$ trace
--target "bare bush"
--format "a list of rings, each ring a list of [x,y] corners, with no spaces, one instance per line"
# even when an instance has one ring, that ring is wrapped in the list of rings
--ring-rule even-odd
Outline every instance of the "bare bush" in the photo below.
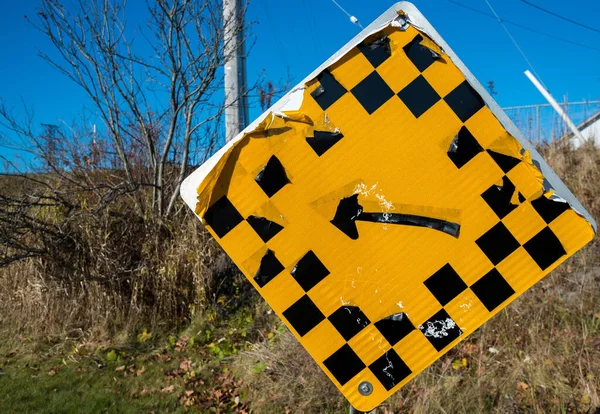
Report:
[[[231,283],[222,283],[215,275],[235,279],[238,272],[229,261],[219,267],[223,254],[179,200],[179,188],[189,169],[204,161],[222,142],[221,120],[224,111],[222,67],[236,50],[229,46],[226,34],[236,37],[242,29],[238,21],[223,21],[221,0],[154,0],[146,2],[146,9],[131,10],[125,0],[64,1],[42,0],[36,16],[28,19],[50,42],[52,49],[39,53],[45,61],[83,90],[88,98],[87,112],[75,122],[39,126],[32,110],[25,105],[18,112],[0,100],[0,145],[22,154],[21,160],[4,158],[4,172],[0,177],[0,253],[1,283],[13,288],[3,291],[16,307],[23,307],[40,322],[50,319],[84,329],[97,325],[112,331],[140,323],[181,324],[208,301],[215,301]],[[63,298],[64,311],[62,321],[51,302]],[[143,27],[128,26],[127,17],[135,12]],[[31,284],[45,288],[31,290]]]
[[[24,193],[10,197],[2,193],[0,219],[7,229],[0,240],[5,246],[0,264],[37,255],[49,255],[48,245],[53,241],[78,243],[55,227],[57,222],[34,220],[34,210],[53,208],[61,210],[60,222],[91,209],[96,214],[118,199],[125,197],[132,213],[141,218],[153,216],[162,220],[175,213],[181,183],[191,166],[202,162],[219,144],[219,121],[224,110],[223,98],[219,96],[223,83],[218,71],[230,57],[224,51],[238,52],[227,44],[227,35],[236,36],[242,29],[239,23],[223,21],[220,0],[156,0],[147,3],[146,14],[148,21],[145,27],[134,30],[126,25],[126,1],[96,0],[92,2],[80,0],[66,6],[60,0],[42,0],[36,18],[29,21],[46,36],[54,47],[52,51],[39,53],[43,59],[84,91],[101,125],[90,129],[85,119],[74,125],[45,125],[37,129],[33,113],[25,106],[24,117],[17,117],[4,101],[0,106],[1,144],[26,154],[27,163],[24,167],[6,159],[12,173],[19,172],[21,178],[36,183]],[[41,232],[47,237],[40,240],[30,236]]]

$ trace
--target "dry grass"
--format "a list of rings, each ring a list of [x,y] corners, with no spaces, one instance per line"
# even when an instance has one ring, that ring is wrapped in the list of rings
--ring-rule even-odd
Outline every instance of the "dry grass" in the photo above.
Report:
[[[160,332],[169,333],[189,326],[190,322],[201,320],[206,326],[196,334],[206,337],[215,326],[230,327],[230,334],[239,336],[242,328],[236,328],[232,310],[241,309],[252,327],[235,341],[246,340],[247,351],[238,354],[239,345],[210,338],[200,354],[207,364],[215,358],[225,371],[230,365],[244,382],[243,400],[257,413],[282,412],[322,413],[347,412],[347,404],[333,385],[294,338],[256,295],[217,245],[191,214],[163,226],[106,217],[80,223],[78,231],[85,236],[88,258],[81,266],[58,272],[47,260],[22,261],[0,270],[0,333],[5,341],[63,344],[68,337],[78,342],[110,343],[114,347],[146,328],[154,334],[152,341],[160,345]],[[450,413],[568,413],[596,413],[600,406],[600,243],[594,241],[397,393],[380,408],[379,412]],[[564,145],[555,144],[540,149],[552,166],[596,218],[600,218],[600,151],[587,147],[574,152]],[[453,363],[464,359],[467,365]]]
[[[5,338],[18,337],[36,341],[59,342],[66,338],[76,339],[91,338],[100,340],[132,337],[142,329],[168,333],[185,325],[197,314],[216,316],[214,312],[242,304],[244,298],[234,292],[240,276],[236,268],[194,217],[190,215],[181,227],[163,228],[158,231],[143,223],[137,225],[111,222],[109,226],[93,227],[99,223],[81,223],[81,231],[85,236],[90,260],[79,268],[58,268],[48,260],[32,259],[18,262],[0,270],[0,330]]]
[[[478,412],[513,413],[517,412],[552,413],[578,412],[593,413],[600,405],[600,310],[597,303],[600,298],[600,267],[589,268],[583,271],[580,256],[569,261],[562,272],[552,274],[481,328],[468,339],[417,377],[381,407],[382,412],[407,413],[471,413]],[[343,412],[345,403],[331,383],[307,354],[290,332],[281,333],[278,341],[262,341],[238,359],[240,374],[247,383],[253,408],[260,412],[277,412],[286,407],[295,407],[304,412]],[[467,367],[453,368],[453,361],[467,360]],[[266,367],[263,372],[257,374],[255,367],[262,365]]]
[[[333,384],[316,364],[312,358],[287,329],[283,332],[254,344],[248,351],[241,354],[236,360],[234,369],[237,374],[245,380],[252,408],[257,412],[282,412],[287,408],[293,412],[312,413],[332,412],[343,411],[347,404]]]

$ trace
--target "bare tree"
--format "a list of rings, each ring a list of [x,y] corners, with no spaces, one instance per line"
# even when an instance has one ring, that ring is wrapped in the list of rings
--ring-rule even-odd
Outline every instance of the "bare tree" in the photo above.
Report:
[[[0,98],[0,145],[25,153],[24,165],[18,165],[16,160],[4,160],[11,170],[11,185],[20,187],[17,191],[0,190],[0,266],[26,257],[58,255],[54,250],[67,243],[69,252],[79,252],[85,255],[84,236],[76,237],[79,222],[96,220],[100,215],[135,214],[144,220],[150,216],[161,224],[175,213],[181,184],[191,166],[200,164],[217,148],[223,136],[220,123],[224,110],[222,68],[227,60],[225,38],[226,29],[236,36],[242,28],[238,22],[223,21],[221,0],[147,0],[144,10],[134,10],[123,0],[74,0],[68,3],[62,0],[42,0],[37,15],[28,20],[50,40],[51,50],[39,52],[42,58],[83,90],[90,102],[86,117],[72,124],[63,122],[58,125],[36,125],[34,113],[25,105],[17,114]],[[131,12],[146,18],[144,27],[131,27],[126,21]],[[111,207],[117,199],[122,200],[117,207]]]
[[[206,138],[204,124],[218,122],[225,108],[219,93],[222,89],[222,77],[218,71],[229,57],[225,55],[225,30],[238,32],[243,28],[236,22],[224,22],[222,15],[222,2],[218,0],[148,0],[146,4],[146,26],[132,29],[127,23],[127,14],[133,12],[123,0],[76,0],[66,5],[60,0],[42,0],[36,19],[30,19],[31,23],[49,39],[54,48],[40,53],[42,58],[81,88],[91,101],[95,115],[101,119],[101,126],[114,151],[128,188],[138,188],[142,186],[152,187],[152,210],[162,217],[171,215],[178,196],[181,182],[185,178],[190,162],[190,147],[214,148],[218,134]],[[136,170],[133,155],[138,157]],[[207,139],[199,146],[198,140]]]

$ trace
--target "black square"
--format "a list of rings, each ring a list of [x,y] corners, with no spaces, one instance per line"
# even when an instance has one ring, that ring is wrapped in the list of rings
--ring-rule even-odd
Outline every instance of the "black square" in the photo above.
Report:
[[[443,307],[467,288],[466,284],[451,266],[450,264],[446,264],[441,269],[436,272],[424,282],[426,286]]]
[[[386,340],[393,346],[409,334],[415,328],[408,317],[405,313],[397,313],[375,322],[375,326]]]
[[[275,222],[269,220],[263,217],[251,215],[246,220],[254,230],[265,243],[267,242],[282,230],[283,230],[283,226]]]
[[[416,118],[420,117],[424,113],[440,100],[440,96],[436,92],[422,75],[420,75],[397,94],[400,98]]]
[[[490,312],[512,296],[515,292],[513,289],[495,267],[493,269],[481,278],[471,286],[471,289],[479,299]]]
[[[329,150],[332,147],[343,138],[343,134],[337,131],[336,132],[324,131],[316,131],[315,129],[313,138],[306,138],[306,141],[311,147],[319,157]]]
[[[226,196],[223,196],[207,209],[204,216],[204,219],[217,235],[220,238],[224,237],[227,233],[243,221],[243,218]]]
[[[394,96],[394,92],[390,88],[375,70],[351,90],[351,92],[369,114],[373,113],[392,97]]]
[[[555,219],[561,215],[564,212],[570,209],[568,202],[556,201],[552,200],[543,195],[542,196],[536,199],[531,201],[531,204],[538,213],[547,224],[551,223]]]
[[[475,91],[469,83],[466,80],[448,94],[444,99],[461,121],[464,122],[472,116],[484,106],[484,102],[480,95]]]
[[[307,295],[305,295],[283,312],[283,315],[300,336],[304,336],[326,318],[322,313]]]
[[[383,37],[375,40],[367,44],[364,42],[358,45],[358,48],[369,61],[375,68],[377,67],[391,56],[390,39],[387,37]]]
[[[267,248],[267,251],[261,260],[260,266],[257,272],[253,278],[256,282],[261,288],[263,287],[285,269],[281,263],[276,257],[273,251]]]
[[[518,205],[510,203],[516,190],[515,186],[507,176],[503,176],[503,185],[500,187],[494,184],[481,195],[488,205],[495,213],[501,219],[518,207]]]
[[[291,271],[291,274],[301,287],[307,292],[315,286],[322,280],[329,275],[329,271],[316,255],[313,251],[309,251],[301,258]]]
[[[491,150],[487,150],[488,153],[494,160],[504,173],[508,173],[513,168],[520,163],[520,160],[517,158],[496,152]]]
[[[403,48],[407,56],[420,72],[422,72],[435,62],[437,54],[430,49],[420,44],[423,39],[423,37],[419,34],[409,43]]]
[[[370,365],[369,368],[379,381],[385,388],[388,391],[401,382],[413,372],[410,369],[393,348],[391,349]]]
[[[435,348],[438,352],[442,350],[457,338],[461,336],[462,332],[455,322],[443,308],[421,325],[418,327],[423,334]]]
[[[483,151],[483,149],[479,143],[465,126],[461,127],[461,128],[451,144],[446,154],[459,169],[472,159],[479,153]]]
[[[323,110],[327,109],[346,93],[347,91],[334,77],[327,68],[316,77],[320,84],[311,94],[311,95]]]
[[[523,245],[524,248],[543,271],[545,270],[563,256],[567,253],[560,241],[550,228],[546,227]]]
[[[478,239],[477,238],[476,243],[495,266],[520,247],[519,243],[502,222],[499,222]]]
[[[277,157],[273,155],[262,170],[256,176],[255,180],[268,197],[271,197],[284,187],[284,186],[290,182],[286,174],[285,169]]]
[[[348,341],[363,329],[371,322],[357,306],[342,306],[329,316],[328,319],[345,340]]]
[[[345,344],[323,362],[325,366],[342,386],[362,371],[366,366],[360,358],[356,354],[348,344]]]

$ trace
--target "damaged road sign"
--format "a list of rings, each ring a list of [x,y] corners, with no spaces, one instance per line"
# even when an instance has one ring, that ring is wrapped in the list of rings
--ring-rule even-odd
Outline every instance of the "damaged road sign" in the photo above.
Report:
[[[596,223],[428,22],[411,3],[397,3],[186,179],[181,194],[236,264],[355,408],[366,412],[374,408],[595,237]]]

